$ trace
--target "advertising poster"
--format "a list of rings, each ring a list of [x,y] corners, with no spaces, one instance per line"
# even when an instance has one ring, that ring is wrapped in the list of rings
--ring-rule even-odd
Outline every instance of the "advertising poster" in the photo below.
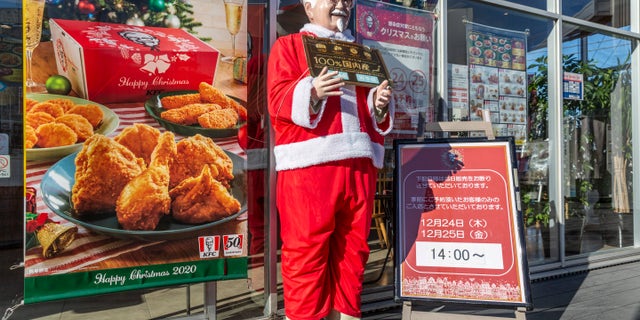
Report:
[[[406,135],[414,137],[417,132],[420,115],[424,117],[426,121],[434,121],[434,109],[431,104],[433,47],[433,28],[434,22],[433,13],[421,10],[374,1],[363,0],[357,2],[356,21],[356,36],[359,42],[366,46],[379,50],[389,72],[393,86],[393,97],[396,108],[393,136]]]
[[[469,70],[469,120],[482,120],[482,110],[489,110],[491,114],[491,120],[496,136],[513,136],[517,145],[522,145],[526,139],[527,121],[526,37],[528,33],[490,27],[478,24],[467,22],[466,32],[467,54]]]
[[[469,88],[468,90],[469,82],[469,74],[467,65],[453,64],[449,64],[448,76],[448,100],[451,114],[448,117],[453,121],[463,121],[469,119]]]
[[[160,28],[123,24],[106,24],[83,21],[58,20],[50,26],[60,28],[65,37],[91,40],[75,42],[52,33],[52,41],[40,41],[34,54],[33,80],[43,83],[53,76],[61,76],[66,72],[79,83],[90,78],[83,91],[75,87],[67,94],[25,93],[26,187],[24,285],[24,303],[30,303],[136,289],[243,278],[247,277],[247,215],[246,152],[238,143],[238,129],[246,123],[246,85],[236,79],[233,63],[222,62],[223,54],[229,55],[232,50],[219,50],[220,43],[207,42],[178,28]],[[124,73],[116,79],[91,75],[89,65],[101,65],[99,69]],[[100,46],[98,51],[85,50],[86,56],[74,56],[65,45]],[[231,40],[223,19],[210,19],[220,22],[221,38],[230,48]],[[246,38],[238,36],[235,41],[240,55],[246,55]],[[221,1],[218,9],[206,7],[201,9],[225,14]],[[92,98],[90,92],[101,92]],[[205,3],[195,0],[194,6]]]
[[[396,241],[397,245],[396,268],[396,293],[399,298],[440,300],[521,306],[531,303],[528,268],[523,246],[524,241],[521,214],[517,207],[515,189],[513,140],[505,138],[490,141],[477,138],[470,138],[463,140],[436,140],[421,142],[396,140],[396,194],[398,231]]]

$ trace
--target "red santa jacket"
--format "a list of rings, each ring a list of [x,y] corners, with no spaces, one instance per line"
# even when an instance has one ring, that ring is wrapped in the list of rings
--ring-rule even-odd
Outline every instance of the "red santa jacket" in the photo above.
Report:
[[[373,110],[373,95],[375,89],[359,86],[347,85],[342,88],[344,94],[340,96],[331,96],[324,100],[318,113],[313,115],[309,110],[309,104],[313,78],[309,72],[302,42],[302,34],[325,37],[335,37],[336,33],[315,25],[308,24],[298,33],[278,38],[271,49],[268,66],[267,79],[268,102],[270,117],[275,133],[275,146],[274,151],[277,171],[301,168],[333,161],[355,158],[370,158],[374,166],[380,169],[383,165],[384,151],[384,136],[392,129],[394,106],[392,101],[389,106],[389,115],[382,124],[376,122]],[[345,39],[344,34],[337,33],[341,40]],[[349,34],[345,37],[352,40]]]

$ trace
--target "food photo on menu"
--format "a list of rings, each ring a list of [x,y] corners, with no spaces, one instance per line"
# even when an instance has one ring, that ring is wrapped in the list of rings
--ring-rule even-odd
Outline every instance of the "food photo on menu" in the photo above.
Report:
[[[208,42],[178,26],[148,27],[141,23],[112,23],[51,18],[48,23],[50,38],[34,45],[33,66],[27,78],[42,85],[29,87],[25,96],[25,144],[27,163],[27,188],[25,277],[36,277],[113,268],[140,267],[156,264],[185,262],[213,257],[228,258],[246,255],[246,248],[204,255],[196,240],[200,237],[220,236],[225,238],[246,234],[246,186],[245,179],[246,155],[238,142],[238,131],[247,121],[245,76],[236,74],[235,61],[244,59],[235,48],[235,36],[231,63],[221,62],[225,53]],[[175,255],[159,255],[153,247],[160,243]],[[222,19],[222,42],[232,41]],[[202,1],[195,1],[194,6],[201,5]]]

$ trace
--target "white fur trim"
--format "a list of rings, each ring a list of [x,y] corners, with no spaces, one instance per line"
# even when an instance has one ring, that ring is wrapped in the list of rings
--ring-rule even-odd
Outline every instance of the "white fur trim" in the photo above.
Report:
[[[311,120],[311,114],[309,109],[309,105],[311,98],[311,93],[313,77],[309,76],[303,79],[295,86],[292,101],[292,112],[291,117],[293,122],[297,125],[307,128],[315,128],[321,118],[325,108],[326,100],[322,100],[319,113],[315,118],[313,122]]]
[[[343,132],[360,132],[360,122],[358,118],[358,112],[356,102],[355,90],[355,86],[351,85],[347,85],[342,88],[343,93],[340,97],[341,117]]]
[[[370,158],[376,168],[382,168],[384,156],[384,146],[371,141],[367,133],[361,132],[349,132],[321,137],[299,142],[275,146],[274,151],[276,162],[276,171],[286,170],[307,167],[313,165],[339,160],[358,158]]]
[[[316,24],[306,23],[299,31],[304,31],[312,33],[319,37],[339,40],[351,42],[355,42],[355,39],[351,33],[351,31],[347,29],[342,32],[335,32]]]

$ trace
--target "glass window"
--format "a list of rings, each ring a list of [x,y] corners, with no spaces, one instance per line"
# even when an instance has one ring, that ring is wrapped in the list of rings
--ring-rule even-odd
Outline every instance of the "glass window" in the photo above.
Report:
[[[566,1],[562,1],[562,11],[563,15],[569,16],[618,28],[627,28],[630,24],[630,0],[576,0]]]
[[[23,210],[24,195],[23,144],[23,124],[22,103],[23,99],[22,84],[22,64],[23,60],[22,29],[21,25],[22,19],[22,10],[18,2],[3,4],[0,14],[3,18],[2,25],[0,29],[0,46],[1,50],[0,69],[0,205],[6,213],[4,221],[0,230],[4,236],[3,241],[7,244],[18,245],[22,242],[23,234],[23,223],[21,215],[13,214]]]
[[[564,158],[562,179],[564,199],[566,254],[573,255],[633,245],[631,166],[632,135],[630,57],[633,45],[630,40],[587,30],[566,23],[563,44],[564,91],[563,116],[563,137],[562,146]],[[582,94],[571,95],[577,89],[583,86]]]
[[[527,228],[527,251],[530,262],[557,259],[559,251],[557,231],[552,221],[548,192],[548,164],[549,144],[547,140],[547,40],[552,21],[510,10],[466,0],[457,0],[448,2],[448,29],[449,101],[446,115],[442,117],[451,120],[478,120],[478,110],[489,111],[493,128],[497,136],[515,136],[519,163],[524,223]]]
[[[546,9],[547,5],[547,0],[507,0],[507,1],[515,3],[532,7],[539,9]]]

